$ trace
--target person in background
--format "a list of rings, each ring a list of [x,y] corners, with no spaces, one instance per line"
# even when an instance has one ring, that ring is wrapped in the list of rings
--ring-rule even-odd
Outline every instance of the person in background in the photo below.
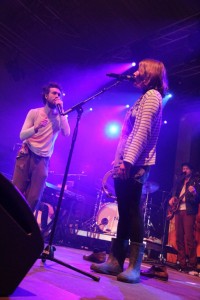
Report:
[[[144,251],[143,237],[144,233],[144,228],[143,217],[140,207],[140,201],[142,193],[142,187],[148,177],[151,166],[155,164],[156,158],[156,147],[162,121],[162,100],[168,88],[165,65],[161,62],[153,59],[144,59],[139,64],[138,70],[134,74],[135,86],[141,89],[142,93],[141,97],[137,100],[127,113],[123,125],[121,137],[119,141],[115,157],[113,172],[115,191],[117,198],[119,217],[116,239],[112,239],[111,251],[106,262],[101,264],[92,264],[91,269],[97,272],[113,275],[117,275],[117,280],[130,283],[136,283],[140,281],[140,268]],[[130,252],[129,265],[127,269],[123,272],[124,263],[127,253],[130,241]]]
[[[62,91],[60,86],[55,83],[49,83],[43,90],[42,98],[44,106],[39,108],[31,109],[28,113],[20,133],[20,139],[23,141],[22,146],[17,155],[16,160],[12,182],[20,191],[25,197],[32,211],[34,212],[42,196],[48,172],[49,162],[54,149],[54,145],[60,131],[61,131],[64,136],[69,136],[70,132],[70,129],[67,116],[60,115],[63,111]],[[60,113],[58,112],[58,108],[60,109]]]
[[[196,269],[197,259],[196,248],[196,244],[194,232],[196,217],[198,210],[200,191],[200,178],[195,176],[193,169],[190,163],[182,163],[182,174],[180,182],[178,182],[175,192],[175,195],[169,200],[169,204],[171,207],[175,207],[174,211],[175,219],[176,241],[178,253],[177,256],[177,260],[179,263],[179,271],[195,273]],[[186,259],[186,254],[188,254],[188,265]]]

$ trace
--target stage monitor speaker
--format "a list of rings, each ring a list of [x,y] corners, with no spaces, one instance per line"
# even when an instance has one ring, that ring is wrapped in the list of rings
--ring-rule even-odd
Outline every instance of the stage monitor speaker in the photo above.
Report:
[[[35,262],[38,259],[44,248],[43,239],[39,228],[31,210],[25,199],[15,186],[0,173],[0,239],[1,243],[0,248],[0,296],[7,296],[13,293],[19,284]]]

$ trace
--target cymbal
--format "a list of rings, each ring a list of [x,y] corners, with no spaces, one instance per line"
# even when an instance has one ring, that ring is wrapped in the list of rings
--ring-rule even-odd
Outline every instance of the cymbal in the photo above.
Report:
[[[86,177],[87,175],[88,174],[81,173],[79,174],[68,174],[68,177]],[[49,174],[57,176],[64,176],[64,173],[57,173],[54,171],[49,171]]]
[[[46,187],[47,187],[54,190],[60,191],[60,188],[59,187],[48,182],[46,182]]]
[[[55,185],[48,182],[46,182],[46,187],[47,187],[54,190],[59,191],[61,190],[61,184],[58,186]],[[65,192],[67,189],[67,188],[75,186],[74,185],[74,181],[67,181],[65,188]]]
[[[146,194],[153,193],[159,189],[159,185],[157,183],[148,181],[143,185],[142,194]]]
[[[79,174],[68,174],[69,177],[85,177],[88,175],[81,173]]]

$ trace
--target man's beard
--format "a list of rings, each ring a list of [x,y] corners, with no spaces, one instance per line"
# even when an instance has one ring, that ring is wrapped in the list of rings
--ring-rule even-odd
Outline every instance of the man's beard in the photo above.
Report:
[[[48,100],[47,103],[47,104],[50,109],[55,109],[56,107],[56,105],[52,103],[51,104]]]

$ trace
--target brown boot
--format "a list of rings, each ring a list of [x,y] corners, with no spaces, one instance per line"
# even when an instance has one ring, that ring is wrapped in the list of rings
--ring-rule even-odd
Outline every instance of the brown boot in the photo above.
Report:
[[[106,262],[103,263],[98,265],[96,264],[92,264],[90,268],[94,271],[100,273],[114,275],[116,275],[123,271],[123,267],[126,256],[127,251],[129,243],[128,240],[112,239],[111,251]]]
[[[154,265],[149,268],[149,269],[145,271],[141,271],[140,274],[147,277],[159,279],[165,281],[169,280],[168,279],[167,267],[163,265]]]
[[[94,250],[93,253],[87,256],[88,255],[84,255],[83,258],[85,260],[96,263],[102,263],[106,261],[106,251],[101,251],[101,252],[97,250]]]
[[[129,264],[128,268],[117,276],[117,280],[129,283],[138,283],[140,280],[140,268],[144,251],[144,244],[140,243],[131,242],[130,249],[130,253]]]

